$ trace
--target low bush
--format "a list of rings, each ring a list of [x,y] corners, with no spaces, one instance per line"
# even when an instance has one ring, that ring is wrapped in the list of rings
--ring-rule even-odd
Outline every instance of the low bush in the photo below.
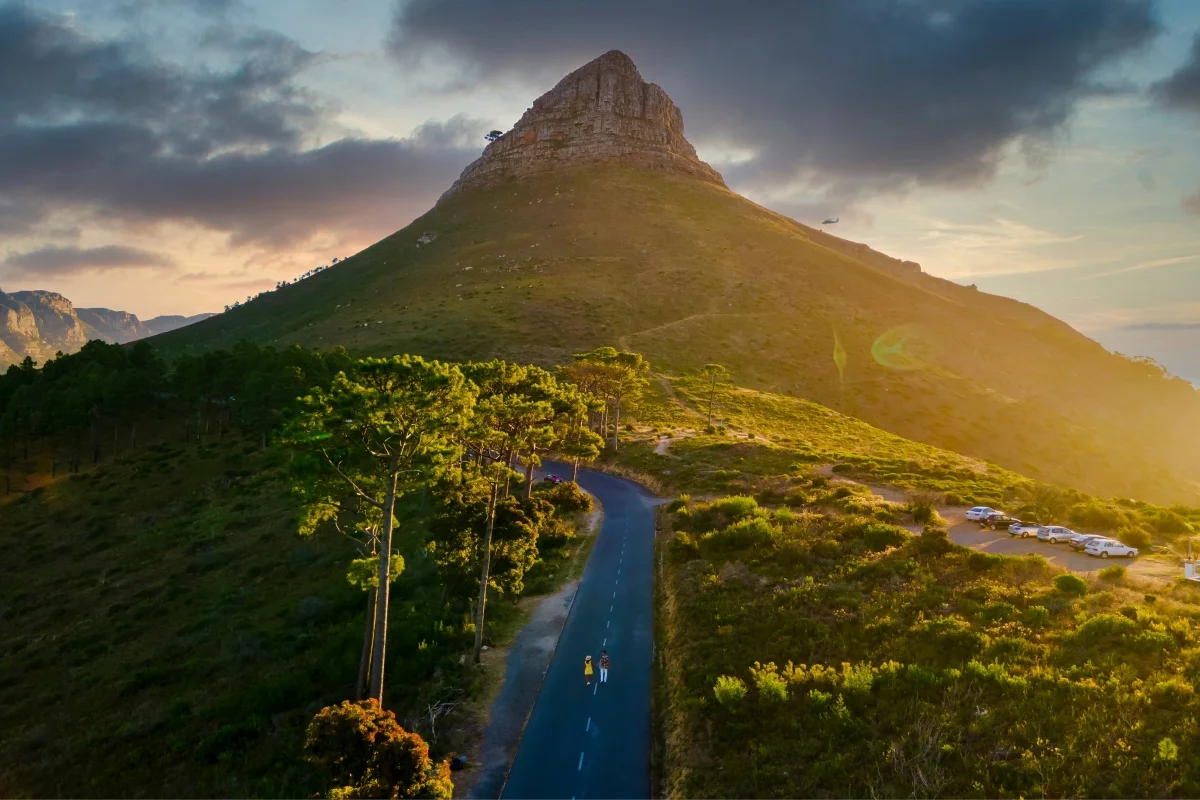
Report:
[[[577,483],[564,481],[549,488],[540,490],[539,495],[551,503],[559,514],[569,514],[593,511],[594,503],[592,496],[580,488]]]
[[[1100,570],[1099,575],[1100,579],[1110,582],[1115,582],[1120,580],[1126,575],[1126,568],[1121,565],[1111,565]]]
[[[757,662],[750,670],[760,697],[769,702],[783,703],[787,701],[788,697],[787,680],[780,675],[774,662],[763,666]]]
[[[860,538],[869,550],[878,551],[904,544],[911,536],[908,532],[897,526],[880,522],[861,522],[853,525],[846,529],[844,536]]]
[[[1027,608],[1022,616],[1025,624],[1033,628],[1043,628],[1048,626],[1051,618],[1048,609],[1040,605],[1035,605]]]
[[[747,693],[747,687],[744,681],[734,676],[722,675],[716,681],[714,688],[715,697],[720,704],[727,707],[734,707],[744,699]]]
[[[768,546],[773,542],[778,531],[768,520],[760,517],[742,519],[722,529],[707,533],[700,539],[703,543],[719,550],[736,550],[754,547]]]
[[[1148,549],[1151,544],[1151,538],[1148,532],[1141,528],[1123,528],[1118,533],[1118,538],[1127,545],[1142,550]]]
[[[1088,589],[1088,583],[1078,576],[1073,574],[1063,574],[1056,577],[1053,581],[1054,587],[1059,591],[1065,594],[1082,595],[1086,593]]]

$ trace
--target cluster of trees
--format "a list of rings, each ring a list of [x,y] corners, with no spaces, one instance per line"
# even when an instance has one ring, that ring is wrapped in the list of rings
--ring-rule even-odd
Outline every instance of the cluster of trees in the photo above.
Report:
[[[599,454],[602,441],[584,423],[598,401],[544,369],[496,361],[458,365],[407,356],[360,360],[338,374],[329,385],[305,396],[287,430],[287,439],[298,451],[292,465],[304,512],[301,533],[310,534],[326,524],[355,536],[376,574],[369,588],[367,632],[359,685],[369,684],[369,696],[382,703],[390,586],[396,566],[394,547],[397,503],[418,492],[432,493],[439,508],[429,548],[451,587],[479,592],[473,605],[476,661],[482,648],[488,589],[519,591],[521,579],[536,559],[537,530],[553,513],[533,492],[533,472],[544,453],[551,451],[591,461]]]
[[[274,288],[276,290],[308,278],[326,270],[339,263],[339,258],[334,257],[330,265],[326,266],[324,265],[316,267],[303,273],[290,281],[285,280],[277,282]],[[226,312],[239,307],[263,296],[270,292],[261,292],[254,295],[248,295],[245,301],[235,301],[234,303],[225,305],[224,309]]]
[[[604,439],[611,442],[614,452],[619,446],[619,433],[621,410],[635,404],[648,384],[649,362],[640,354],[604,346],[588,352],[575,354],[571,363],[560,368],[563,377],[600,401],[590,412],[589,427],[599,432]]]
[[[265,446],[281,421],[283,409],[314,384],[326,383],[352,360],[341,348],[324,353],[295,347],[280,351],[247,342],[199,356],[183,356],[170,364],[163,361],[146,341],[120,346],[94,340],[73,355],[60,355],[40,368],[29,357],[0,376],[0,449],[6,471],[16,458],[28,462],[31,443],[50,456],[50,473],[58,473],[58,457],[65,452],[67,469],[78,472],[84,459],[96,464],[106,453],[138,448],[154,437],[179,436],[188,441],[223,436],[234,426],[259,436]]]

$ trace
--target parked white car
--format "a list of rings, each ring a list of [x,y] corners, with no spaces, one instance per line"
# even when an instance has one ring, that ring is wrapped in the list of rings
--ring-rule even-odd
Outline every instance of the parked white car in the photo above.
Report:
[[[1040,526],[1035,523],[1029,523],[1018,521],[1010,525],[1008,529],[1010,535],[1024,538],[1036,536]]]
[[[1067,541],[1077,534],[1070,529],[1062,526],[1042,526],[1038,528],[1037,537],[1039,540],[1054,544]]]
[[[1138,549],[1128,546],[1116,539],[1095,539],[1088,543],[1083,551],[1089,555],[1103,558],[1116,557],[1127,557],[1132,558],[1137,557],[1139,553]]]
[[[966,519],[972,521],[978,521],[982,519],[987,515],[992,513],[996,510],[989,507],[981,506],[977,506],[970,509],[966,512]]]

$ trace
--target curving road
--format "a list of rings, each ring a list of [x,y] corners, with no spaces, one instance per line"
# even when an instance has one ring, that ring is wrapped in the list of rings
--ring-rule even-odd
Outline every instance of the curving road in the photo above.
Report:
[[[654,507],[659,501],[642,487],[624,479],[580,469],[579,484],[599,500],[604,513],[602,525],[537,700],[502,791],[504,798],[641,798],[650,796],[650,703],[653,650],[652,587],[653,581]],[[601,650],[606,648],[612,662],[608,683],[599,684],[598,667],[591,687],[585,685],[583,667],[585,654],[598,663]],[[545,470],[569,475],[567,466],[546,462]]]

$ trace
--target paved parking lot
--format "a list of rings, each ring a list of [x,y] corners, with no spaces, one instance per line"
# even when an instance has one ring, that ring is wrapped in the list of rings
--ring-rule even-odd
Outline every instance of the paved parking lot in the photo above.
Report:
[[[1078,573],[1090,573],[1112,564],[1120,564],[1126,567],[1130,575],[1151,580],[1169,581],[1182,575],[1182,565],[1178,559],[1158,556],[1144,556],[1134,559],[1103,559],[1090,556],[1063,543],[1052,545],[1033,538],[1020,538],[1009,535],[1006,530],[993,531],[982,529],[974,522],[966,521],[952,510],[948,509],[941,513],[950,521],[949,537],[956,543],[986,552],[1007,555],[1020,555],[1033,554],[1042,555],[1053,564]]]

